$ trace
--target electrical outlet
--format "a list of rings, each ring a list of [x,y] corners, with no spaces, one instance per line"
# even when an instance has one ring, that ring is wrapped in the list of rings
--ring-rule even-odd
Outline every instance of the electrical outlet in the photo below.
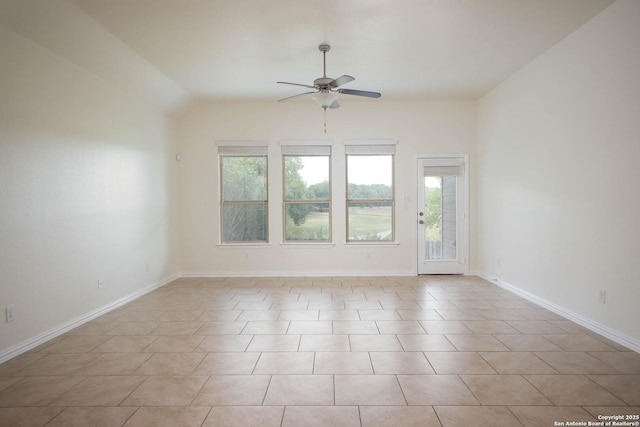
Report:
[[[5,308],[6,312],[6,322],[8,323],[14,321],[16,317],[15,311],[15,307],[13,306],[9,306]]]
[[[599,303],[606,304],[606,290],[599,290]]]
[[[103,279],[98,279],[97,283],[98,287],[98,289],[102,289],[104,285],[104,283]]]

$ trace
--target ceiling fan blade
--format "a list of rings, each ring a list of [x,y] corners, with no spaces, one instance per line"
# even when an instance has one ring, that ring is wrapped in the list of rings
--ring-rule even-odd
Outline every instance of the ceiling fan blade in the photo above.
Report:
[[[304,96],[316,93],[318,92],[311,91],[309,92],[307,92],[295,95],[281,99],[278,100],[278,102],[285,101],[295,98]]]
[[[340,77],[336,79],[335,79],[329,83],[329,87],[336,88],[352,81],[356,79],[355,78],[351,76],[348,75],[344,75]]]
[[[338,100],[339,99],[336,99],[330,104],[329,108],[331,109],[335,109],[340,107]]]
[[[299,86],[314,89],[316,89],[316,87],[314,86],[304,84],[300,84],[296,83],[286,82],[279,81],[276,83],[281,84],[283,84]]]
[[[338,89],[338,92],[343,94],[361,96],[373,98],[380,98],[381,94],[377,92],[364,91],[360,90],[346,89]]]

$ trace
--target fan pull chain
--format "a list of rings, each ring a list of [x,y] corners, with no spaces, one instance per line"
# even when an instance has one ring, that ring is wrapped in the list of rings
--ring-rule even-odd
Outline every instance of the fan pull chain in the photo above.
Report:
[[[325,108],[323,108],[324,112],[324,132],[326,135],[327,131],[326,115],[327,109]]]

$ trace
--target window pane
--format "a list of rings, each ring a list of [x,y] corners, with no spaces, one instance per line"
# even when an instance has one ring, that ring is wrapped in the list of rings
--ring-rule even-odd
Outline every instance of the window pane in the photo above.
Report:
[[[223,242],[248,242],[267,241],[267,204],[225,204],[223,207]]]
[[[242,156],[238,157],[226,156],[222,156],[222,165],[223,201],[260,201],[267,200],[267,156]]]
[[[347,162],[348,188],[348,199],[352,200],[363,199],[379,199],[392,200],[393,196],[392,190],[393,172],[393,156],[389,155],[374,155],[370,156],[356,155],[347,155]]]
[[[289,241],[304,240],[316,240],[329,241],[330,237],[330,222],[329,215],[330,207],[329,203],[288,203],[285,207],[286,214],[285,231],[285,240]]]
[[[367,204],[359,203],[348,203],[348,239],[359,241],[389,241],[393,240],[393,203],[380,202]]]
[[[329,200],[329,156],[284,156],[285,176],[285,200]]]

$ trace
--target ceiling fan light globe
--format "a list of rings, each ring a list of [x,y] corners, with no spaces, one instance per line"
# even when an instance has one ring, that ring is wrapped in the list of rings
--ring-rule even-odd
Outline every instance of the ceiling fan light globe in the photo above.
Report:
[[[337,98],[337,94],[327,91],[322,91],[312,95],[312,98],[318,103],[320,107],[325,109],[330,107],[334,102]]]

